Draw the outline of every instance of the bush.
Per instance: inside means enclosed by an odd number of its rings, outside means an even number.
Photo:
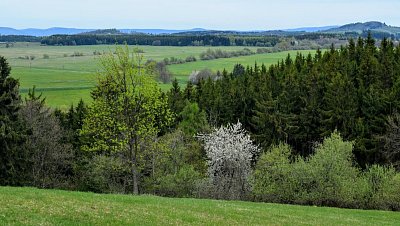
[[[266,48],[259,48],[256,50],[257,54],[270,53],[272,52],[270,49]]]
[[[170,71],[168,70],[167,66],[164,61],[160,61],[162,62],[157,62],[155,66],[156,72],[158,76],[158,79],[165,84],[168,83],[170,83],[172,75]]]
[[[101,193],[127,193],[127,189],[129,186],[129,181],[126,179],[129,178],[129,167],[119,158],[109,156],[101,155],[97,155],[92,158],[87,160],[86,164],[79,169],[81,176],[79,177],[78,186],[81,190],[85,191],[89,191]]]
[[[343,141],[339,134],[335,132],[315,148],[315,154],[306,159],[298,158],[294,161],[290,163],[290,148],[286,145],[273,146],[270,151],[263,154],[257,163],[255,171],[253,175],[253,183],[254,187],[253,192],[257,200],[275,202],[293,203],[297,204],[320,205],[344,207],[351,207],[355,205],[358,181],[359,170],[353,166],[353,154],[352,156],[353,143],[349,142]]]
[[[374,209],[395,210],[400,210],[400,174],[396,173],[393,167],[386,167],[377,165],[373,165],[365,172],[360,180],[363,180],[367,188],[363,190],[364,198],[364,205],[368,208]]]
[[[349,206],[352,202],[356,188],[353,187],[357,179],[359,172],[357,168],[353,166],[353,156],[352,152],[354,143],[343,141],[339,134],[336,132],[329,137],[325,139],[323,143],[317,146],[315,150],[315,154],[308,159],[307,164],[309,164],[308,176],[312,179],[313,187],[310,191],[309,196],[309,201],[314,205],[323,205],[344,207]]]
[[[208,160],[208,175],[215,192],[212,197],[219,199],[246,199],[249,194],[250,188],[249,177],[251,174],[251,161],[254,155],[259,151],[258,146],[254,145],[246,131],[242,129],[242,125],[239,121],[237,124],[222,126],[220,128],[209,134],[202,134],[197,137],[203,141]]]
[[[102,55],[102,52],[101,52],[97,50],[96,49],[93,53],[93,55],[96,55],[94,56],[98,55]]]
[[[193,62],[197,61],[196,57],[192,56],[188,56],[187,58],[186,56],[185,62]]]
[[[204,179],[197,180],[195,186],[195,188],[193,194],[196,198],[204,198],[211,199],[215,198],[215,194],[218,192],[216,187],[213,185],[212,180],[209,179],[211,178],[202,178]]]
[[[19,56],[18,59],[29,60],[29,56]]]
[[[215,73],[214,75],[210,69],[204,69],[200,71],[192,71],[192,72],[189,76],[189,81],[193,84],[197,84],[201,81],[199,80],[205,80],[209,78],[214,79],[216,77]]]
[[[161,46],[161,41],[160,40],[156,40],[152,42],[152,45],[155,46]]]
[[[273,146],[266,152],[261,155],[255,168],[253,175],[253,193],[257,200],[264,201],[275,202],[288,203],[292,202],[293,198],[293,192],[290,185],[290,176],[293,164],[291,166],[289,159],[291,155],[291,147],[286,144],[280,144],[276,146]]]
[[[47,54],[43,54],[43,59],[49,59],[51,57]]]
[[[198,179],[203,178],[206,170],[203,154],[200,144],[191,136],[187,136],[180,130],[178,129],[171,133],[168,133],[158,138],[157,142],[154,142],[148,151],[145,158],[149,160],[144,167],[148,177],[145,177],[142,189],[144,192],[159,195],[178,197],[187,197],[192,194]]]
[[[85,55],[81,52],[75,52],[70,56],[73,57],[78,57],[83,56]]]
[[[210,60],[222,58],[228,58],[241,56],[245,56],[255,54],[255,52],[253,52],[249,49],[247,48],[242,49],[244,50],[232,51],[226,51],[219,49],[214,50],[210,49],[207,49],[207,51],[201,53],[200,55],[200,59],[203,60]]]
[[[200,173],[195,170],[193,166],[189,165],[185,165],[179,169],[179,171],[175,174],[170,174],[164,175],[158,178],[157,179],[157,183],[154,187],[156,194],[165,196],[180,197],[191,197],[196,187],[196,183],[201,177]]]

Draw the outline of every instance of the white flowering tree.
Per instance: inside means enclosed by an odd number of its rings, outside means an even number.
[[[259,150],[258,146],[254,145],[247,132],[242,127],[242,125],[239,121],[237,124],[222,126],[209,134],[201,134],[197,137],[204,142],[204,145],[208,159],[208,172],[213,189],[215,198],[232,199],[243,199],[249,190],[249,185],[248,180],[251,173],[251,162],[253,157]]]

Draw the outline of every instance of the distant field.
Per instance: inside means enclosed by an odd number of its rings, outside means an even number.
[[[208,68],[214,71],[220,70],[221,72],[224,68],[228,71],[232,71],[234,65],[238,63],[246,66],[247,65],[254,66],[255,62],[259,65],[264,64],[268,66],[276,63],[282,59],[286,58],[289,54],[292,56],[296,56],[297,52],[304,54],[313,53],[314,55],[315,51],[313,50],[303,50],[301,51],[287,51],[275,53],[264,54],[260,54],[230,58],[226,58],[206,61],[199,61],[182,64],[170,65],[169,68],[171,72],[175,75],[179,77],[184,76],[187,82],[187,76],[194,70],[199,70],[203,69]]]
[[[77,103],[81,98],[89,102],[90,98],[89,92],[95,83],[96,71],[99,67],[98,60],[99,56],[93,54],[94,51],[103,52],[115,51],[115,45],[76,46],[42,46],[38,43],[18,43],[12,48],[6,48],[0,45],[0,54],[6,57],[12,67],[12,76],[20,79],[21,87],[21,92],[24,96],[28,89],[34,86],[46,96],[48,105],[64,109],[68,108],[71,103]],[[200,61],[176,65],[170,65],[169,69],[181,84],[185,84],[189,74],[193,71],[208,68],[214,71],[226,69],[231,71],[235,63],[240,63],[244,65],[253,65],[256,61],[259,65],[263,63],[267,65],[274,63],[290,54],[295,55],[297,51],[291,51],[269,54],[261,54],[239,57],[206,61]],[[243,49],[245,47],[181,47],[159,46],[130,46],[133,48],[137,47],[143,50],[145,59],[152,59],[159,61],[165,58],[173,57],[177,58],[184,59],[188,56],[194,56],[199,59],[199,54],[210,48],[230,51]],[[160,84],[161,88],[165,90],[169,88],[171,84]],[[83,56],[76,57],[71,57],[75,53],[82,53]],[[34,60],[20,59],[26,57],[34,56]],[[258,47],[248,47],[254,51]],[[45,60],[44,55],[50,57]],[[311,51],[301,51],[307,53]]]
[[[76,192],[71,192],[56,190],[41,190],[33,188],[22,188],[0,187],[0,225],[399,225],[400,219],[400,212],[375,211],[314,207],[276,204],[259,203],[236,201],[224,201],[197,199],[175,198],[166,198],[150,196],[111,195]]]

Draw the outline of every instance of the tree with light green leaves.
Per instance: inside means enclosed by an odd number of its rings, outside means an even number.
[[[139,187],[141,172],[143,169],[145,159],[144,158],[148,142],[159,133],[162,128],[169,125],[172,121],[172,115],[168,108],[167,100],[162,94],[153,77],[150,76],[143,63],[143,58],[138,51],[133,51],[126,47],[117,47],[115,54],[110,53],[102,56],[100,61],[101,65],[101,70],[98,74],[98,83],[92,94],[93,101],[89,108],[80,134],[86,143],[82,148],[86,151],[95,151],[102,154],[112,156],[117,156],[123,160],[129,169],[130,175],[130,179],[125,182],[129,184],[132,193],[139,194]]]

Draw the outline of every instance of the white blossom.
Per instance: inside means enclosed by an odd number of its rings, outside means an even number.
[[[211,181],[217,188],[220,192],[232,198],[238,198],[244,195],[248,189],[248,183],[247,179],[251,172],[251,162],[253,157],[259,150],[258,146],[254,145],[250,137],[244,129],[242,129],[242,124],[239,122],[232,125],[222,126],[209,134],[201,134],[196,137],[203,141],[208,159],[208,171]]]

